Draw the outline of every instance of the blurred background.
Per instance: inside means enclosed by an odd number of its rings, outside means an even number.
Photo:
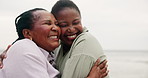
[[[148,74],[147,76],[148,70],[148,30],[148,0],[73,0],[77,5],[81,11],[82,19],[83,26],[86,26],[89,30],[98,40],[102,46],[103,49],[108,58],[108,61],[110,73],[109,73],[111,78],[148,78]],[[51,7],[54,5],[57,0],[1,0],[0,3],[0,37],[1,35],[0,42],[0,53],[10,44],[17,38],[17,33],[16,33],[14,21],[17,16],[23,12],[30,9],[35,8],[44,8],[48,10],[49,11],[51,11]]]

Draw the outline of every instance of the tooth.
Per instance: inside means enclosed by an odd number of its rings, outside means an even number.
[[[73,38],[77,35],[73,35],[72,36],[68,36],[69,38]]]
[[[57,38],[57,36],[52,36],[49,38]]]

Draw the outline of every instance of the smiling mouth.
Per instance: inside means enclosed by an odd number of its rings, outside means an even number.
[[[49,38],[53,39],[57,39],[59,37],[57,36],[50,36]]]
[[[75,39],[77,35],[75,34],[73,35],[67,36],[67,38],[71,40]]]
[[[47,38],[58,41],[59,40],[59,36],[50,36]]]

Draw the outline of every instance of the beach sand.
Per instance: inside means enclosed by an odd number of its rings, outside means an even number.
[[[110,78],[148,78],[148,52],[129,52],[131,51],[125,52],[123,51],[119,52],[115,52],[111,51],[110,53],[109,51],[107,52],[106,50],[105,54],[107,55],[109,68],[110,73],[109,71]]]

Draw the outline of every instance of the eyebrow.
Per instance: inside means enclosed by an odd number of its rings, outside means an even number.
[[[68,23],[65,21],[60,21],[62,22],[58,21],[56,22],[61,23]]]
[[[74,21],[81,20],[79,19],[74,19],[76,20],[72,20]]]
[[[42,20],[42,22],[53,22],[50,20]]]

